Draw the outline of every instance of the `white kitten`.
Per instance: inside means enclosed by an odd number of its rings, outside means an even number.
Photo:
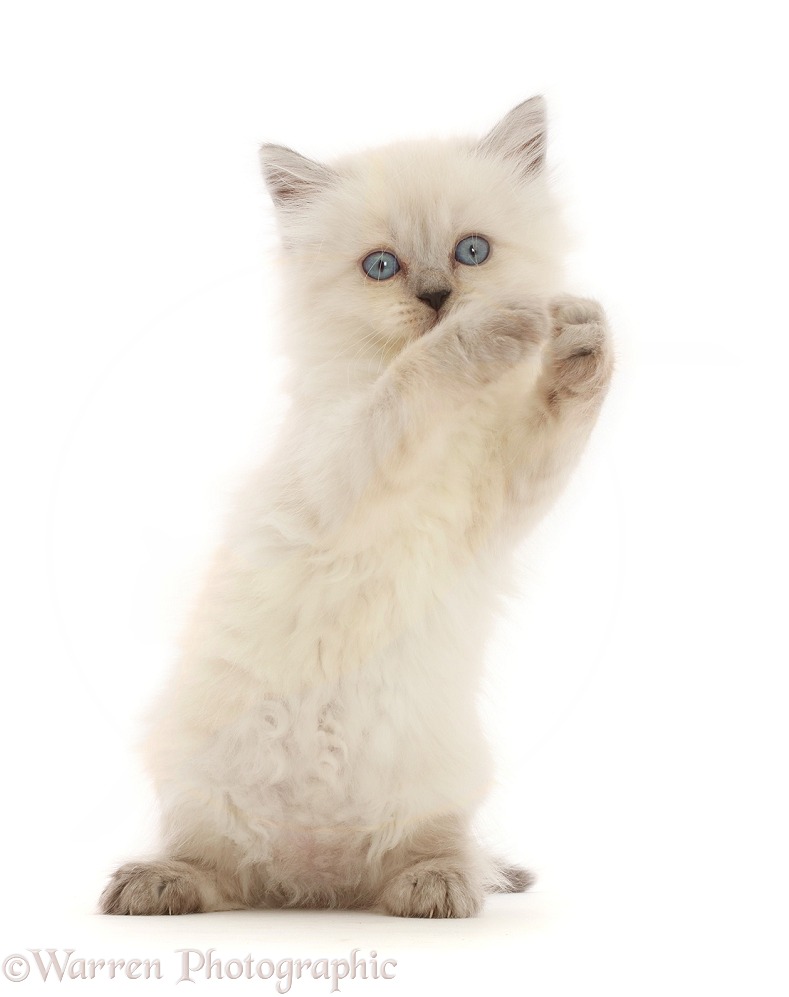
[[[113,876],[100,901],[106,913],[159,914],[274,906],[374,907],[405,916],[464,917],[479,911],[486,889],[525,889],[528,873],[497,866],[474,840],[469,825],[492,776],[474,702],[484,647],[513,546],[562,488],[591,430],[613,366],[602,311],[594,302],[559,295],[562,232],[543,170],[545,123],[543,101],[537,97],[515,108],[484,140],[398,144],[323,167],[277,145],[262,148],[263,171],[278,211],[285,257],[292,406],[274,457],[244,491],[184,640],[182,657],[153,718],[147,755],[164,814],[162,858],[123,866]]]

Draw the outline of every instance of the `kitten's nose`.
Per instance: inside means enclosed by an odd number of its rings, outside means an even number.
[[[438,312],[450,294],[450,289],[441,289],[418,295],[419,300],[423,301],[431,306],[437,312]]]

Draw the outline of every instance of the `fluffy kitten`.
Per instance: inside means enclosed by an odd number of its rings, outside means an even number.
[[[561,489],[591,432],[613,365],[603,313],[597,303],[560,294],[561,228],[544,174],[545,124],[543,101],[536,97],[515,108],[481,141],[415,142],[367,152],[325,167],[278,145],[262,148],[263,171],[277,210],[284,248],[292,404],[274,456],[243,493],[183,642],[183,655],[153,717],[146,754],[164,815],[162,856],[118,868],[100,900],[106,914],[167,914],[272,906],[363,907],[417,917],[466,917],[479,912],[486,890],[525,889],[529,873],[497,865],[474,839],[469,824],[492,778],[474,702],[485,642],[514,545]]]

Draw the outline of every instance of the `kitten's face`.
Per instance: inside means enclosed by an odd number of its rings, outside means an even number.
[[[561,228],[545,185],[542,167],[544,124],[541,103],[528,102],[513,111],[482,143],[460,142],[403,143],[348,158],[327,169],[277,147],[263,147],[264,169],[279,211],[289,270],[289,295],[308,337],[322,337],[324,346],[345,360],[368,347],[395,351],[429,330],[445,315],[467,300],[482,297],[494,304],[519,302],[529,296],[553,293],[561,247]],[[463,240],[476,235],[473,256]],[[381,258],[385,268],[372,267],[372,277],[366,272]]]

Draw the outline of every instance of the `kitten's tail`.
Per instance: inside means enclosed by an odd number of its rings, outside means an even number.
[[[488,884],[488,891],[494,893],[521,893],[530,888],[536,880],[536,876],[530,871],[519,866],[497,863],[495,874]]]

